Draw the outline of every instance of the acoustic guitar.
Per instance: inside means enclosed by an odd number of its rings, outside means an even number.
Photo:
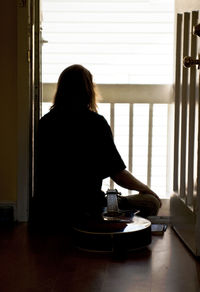
[[[124,252],[130,251],[141,248],[145,247],[151,243],[151,222],[144,218],[140,217],[136,215],[140,211],[129,211],[119,210],[118,205],[118,199],[117,199],[120,194],[116,189],[110,189],[106,192],[107,198],[107,206],[101,216],[101,220],[89,220],[88,222],[80,223],[73,227],[73,236],[75,244],[78,248],[83,250],[97,252],[119,253]]]

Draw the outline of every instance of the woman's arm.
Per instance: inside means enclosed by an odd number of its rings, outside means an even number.
[[[123,170],[119,172],[111,177],[115,183],[116,183],[120,186],[130,190],[135,190],[143,194],[150,194],[156,197],[159,201],[161,207],[161,203],[162,204],[160,199],[156,194],[156,193],[152,191],[149,187],[141,182],[133,176],[130,172],[126,170]]]

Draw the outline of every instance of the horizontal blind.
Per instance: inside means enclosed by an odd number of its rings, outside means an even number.
[[[96,83],[101,84],[168,84],[172,83],[173,76],[172,72],[173,58],[173,26],[174,19],[173,12],[174,0],[137,0],[109,0],[103,1],[97,0],[91,1],[77,0],[73,1],[65,0],[42,0],[42,6],[43,18],[42,27],[43,39],[49,41],[43,45],[42,55],[43,57],[43,82],[48,83],[53,83],[57,82],[58,77],[63,69],[72,64],[81,64],[90,70],[94,77]]]

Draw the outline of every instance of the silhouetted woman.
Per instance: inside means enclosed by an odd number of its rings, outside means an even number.
[[[160,206],[160,200],[154,192],[147,186],[139,181],[128,172],[124,163],[114,144],[112,133],[110,127],[104,117],[97,113],[96,97],[95,88],[91,74],[87,69],[80,65],[72,65],[64,70],[59,77],[58,83],[53,105],[49,113],[42,117],[39,122],[38,137],[38,154],[36,166],[36,189],[34,199],[34,205],[37,211],[33,217],[40,222],[47,224],[54,224],[79,220],[84,217],[84,214],[89,214],[94,217],[99,215],[106,204],[105,194],[101,189],[103,179],[110,177],[119,185],[125,188],[138,191],[139,195],[133,195],[119,199],[119,207],[125,209],[136,208],[141,210],[141,216],[156,215]]]

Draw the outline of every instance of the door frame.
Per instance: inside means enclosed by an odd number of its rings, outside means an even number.
[[[17,12],[17,70],[17,96],[18,110],[17,108],[18,116],[18,139],[17,143],[18,155],[17,187],[17,204],[16,217],[17,221],[28,221],[28,211],[30,188],[29,189],[30,181],[30,132],[31,128],[30,117],[31,110],[30,77],[31,70],[30,65],[28,58],[30,31],[30,26],[28,25],[30,21],[30,9],[31,1],[30,0],[26,1],[18,1]]]
[[[36,87],[39,85],[35,83],[35,56],[33,44],[36,33],[37,25],[33,30],[33,21],[38,21],[34,17],[33,11],[39,7],[40,0],[23,0],[17,2],[17,77],[17,99],[18,107],[17,111],[18,117],[18,129],[17,152],[18,159],[17,180],[17,193],[16,216],[16,220],[20,222],[27,222],[29,217],[29,205],[33,190],[33,186],[34,182],[33,177],[33,164],[34,134],[35,130],[33,128],[35,114],[34,109]]]

